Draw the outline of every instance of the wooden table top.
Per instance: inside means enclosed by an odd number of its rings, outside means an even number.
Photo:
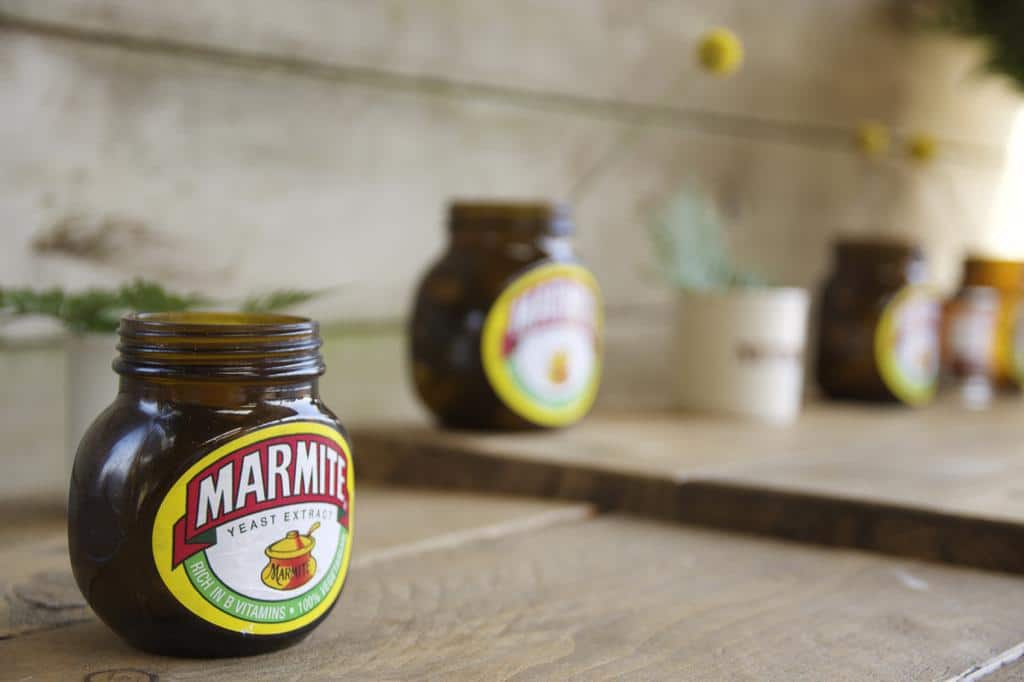
[[[254,658],[199,661],[150,656],[127,647],[90,614],[69,575],[61,509],[30,503],[0,504],[0,662],[2,680],[133,679],[472,679],[929,680],[1024,679],[1024,581],[1012,572],[987,570],[894,556],[854,548],[792,542],[773,530],[782,522],[813,509],[800,496],[850,505],[851,520],[874,508],[877,528],[902,522],[892,512],[924,514],[937,523],[937,547],[957,536],[944,529],[966,519],[981,529],[1019,524],[1013,491],[1024,486],[1014,455],[1024,436],[1008,405],[995,412],[953,420],[947,412],[899,413],[914,427],[870,410],[812,412],[797,428],[780,431],[700,419],[604,417],[557,435],[485,437],[424,431],[417,427],[355,431],[356,453],[364,483],[360,486],[352,570],[338,606],[308,640],[289,650]],[[707,528],[659,485],[704,495],[694,483],[713,478],[723,492],[698,499],[711,506],[754,504],[753,510],[728,512],[742,521],[784,498],[737,497],[759,471],[775,495],[793,496],[759,536]],[[430,490],[367,482],[388,479],[447,488]],[[843,453],[862,453],[864,468],[843,465]],[[929,480],[943,494],[924,496]],[[904,498],[896,490],[901,479],[911,492]],[[862,482],[884,472],[876,487]],[[914,477],[914,464],[933,463]],[[654,502],[633,498],[655,492]],[[844,537],[832,545],[858,545]]]

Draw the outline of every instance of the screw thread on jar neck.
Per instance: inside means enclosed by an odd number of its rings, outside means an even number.
[[[119,329],[120,338],[119,355],[112,366],[123,377],[211,381],[270,382],[278,383],[310,380],[319,377],[325,369],[320,350],[322,344],[317,323],[306,318],[286,315],[208,312],[182,312],[178,313],[133,313],[123,317]]]

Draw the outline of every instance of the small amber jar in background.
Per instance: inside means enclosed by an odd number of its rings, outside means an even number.
[[[485,429],[525,429],[568,426],[583,417],[593,405],[599,384],[602,353],[602,317],[600,291],[592,274],[576,260],[571,243],[573,228],[566,206],[546,203],[455,202],[449,209],[449,247],[420,283],[411,322],[411,362],[415,387],[421,399],[442,425],[458,428]]]
[[[127,315],[121,322],[119,356],[113,366],[120,375],[119,394],[87,431],[77,451],[70,488],[68,530],[71,565],[79,588],[96,614],[129,643],[153,653],[199,657],[252,655],[279,649],[301,640],[330,613],[343,586],[350,558],[354,477],[351,453],[342,425],[318,397],[318,378],[324,371],[316,322],[292,316],[218,313],[163,313]]]
[[[822,390],[829,398],[885,402],[902,402],[913,405],[925,404],[933,397],[937,387],[939,370],[939,333],[940,311],[938,299],[924,286],[926,267],[922,251],[914,245],[891,241],[850,239],[837,242],[834,252],[834,270],[825,285],[821,304],[816,376]]]
[[[942,332],[942,359],[947,383],[955,386],[966,406],[974,408],[982,408],[990,402],[996,386],[995,365],[996,336],[1000,307],[1000,296],[997,290],[983,286],[964,286],[943,305]]]
[[[1003,389],[1018,389],[1019,379],[1015,360],[1017,335],[1014,330],[1020,304],[1024,299],[1024,262],[1020,261],[971,256],[964,260],[962,290],[972,287],[987,287],[998,293],[998,311],[996,317],[992,348],[993,376],[997,387]]]

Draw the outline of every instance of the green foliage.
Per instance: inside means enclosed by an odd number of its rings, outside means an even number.
[[[965,35],[981,38],[987,43],[988,51],[986,67],[990,71],[1011,77],[1018,90],[1024,91],[1024,4],[1020,0],[945,0],[938,14],[938,25]]]
[[[37,292],[29,289],[0,289],[0,310],[8,311],[14,314],[40,314],[58,317],[65,298],[64,292],[59,289],[51,289]]]
[[[113,292],[96,289],[92,289],[78,294],[68,294],[64,295],[56,316],[70,329],[77,332],[106,332],[116,330],[120,316],[132,309],[123,302],[119,292]]]
[[[722,220],[712,204],[698,191],[686,191],[675,197],[650,225],[649,231],[660,274],[669,284],[680,289],[695,290],[720,289],[743,286],[764,286],[764,281],[754,273],[743,269],[735,263],[726,243]]]
[[[91,289],[78,293],[69,293],[57,288],[38,290],[27,288],[0,288],[0,316],[41,315],[56,318],[69,329],[76,332],[115,332],[121,315],[131,312],[175,312],[213,306],[216,302],[206,297],[195,294],[173,294],[154,282],[138,279],[115,290]],[[278,310],[304,302],[316,296],[316,292],[287,290],[252,297],[243,302],[241,309],[247,312],[266,312]]]
[[[211,305],[213,301],[203,296],[195,294],[178,295],[168,292],[156,283],[140,279],[119,288],[119,297],[124,306],[133,311],[161,312],[180,311]]]

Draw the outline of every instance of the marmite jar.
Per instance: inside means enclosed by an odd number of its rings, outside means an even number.
[[[982,408],[990,402],[996,385],[996,338],[1000,309],[999,291],[987,286],[964,286],[943,305],[941,330],[942,364],[947,382],[957,388],[965,405],[974,408]]]
[[[444,426],[477,429],[526,429],[568,426],[585,416],[596,398],[601,371],[603,323],[599,288],[593,275],[575,259],[571,244],[572,225],[565,206],[542,203],[455,203],[449,208],[449,248],[428,272],[419,287],[411,322],[411,362],[415,386],[423,402]]]
[[[1018,389],[1021,377],[1018,359],[1024,351],[1023,339],[1015,330],[1024,298],[1024,262],[1019,261],[970,256],[964,262],[961,292],[978,287],[988,288],[996,294],[996,309],[990,339],[991,367],[992,377],[997,387],[1005,389]]]
[[[843,240],[835,246],[834,271],[825,284],[821,305],[816,375],[818,383],[827,397],[882,402],[901,402],[913,405],[925,404],[932,399],[937,389],[940,364],[939,330],[941,311],[938,298],[924,283],[926,273],[923,255],[916,246],[896,242]]]
[[[152,653],[189,656],[238,656],[272,651],[299,641],[331,612],[344,583],[350,559],[354,481],[352,454],[344,428],[318,396],[318,377],[324,372],[317,323],[289,315],[193,313],[132,314],[121,319],[119,355],[113,366],[120,376],[120,392],[85,434],[76,454],[69,497],[69,544],[72,568],[78,585],[96,614],[129,643]]]

